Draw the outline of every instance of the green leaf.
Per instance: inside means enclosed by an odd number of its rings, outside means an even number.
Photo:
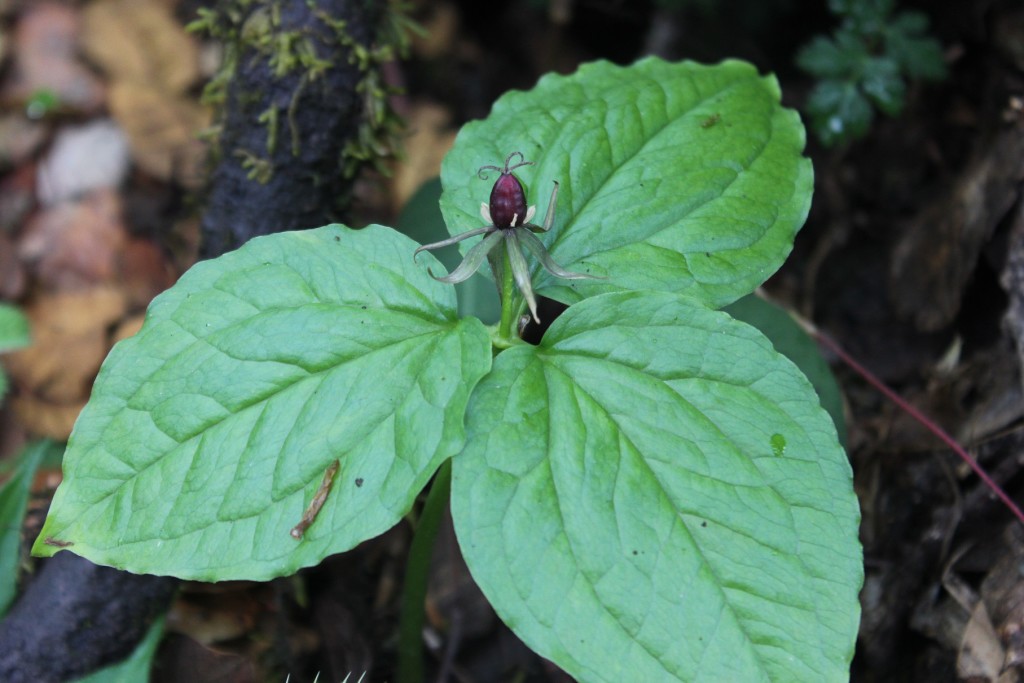
[[[842,392],[826,361],[822,356],[816,343],[801,327],[786,310],[755,295],[749,295],[723,309],[735,318],[755,327],[771,341],[776,350],[791,360],[809,380],[816,391],[822,405],[833,419],[841,443],[846,444],[846,427]]]
[[[495,177],[483,180],[476,174],[481,165],[500,164],[510,152],[518,151],[535,164],[515,170],[542,217],[555,181],[561,186],[552,230],[541,237],[554,260],[569,270],[608,278],[566,281],[549,274],[531,260],[535,291],[568,304],[604,292],[645,289],[681,292],[717,307],[750,292],[782,264],[808,211],[813,181],[810,161],[801,156],[805,141],[803,128],[795,112],[780,107],[778,83],[773,77],[762,77],[747,63],[732,60],[713,66],[648,58],[626,68],[602,62],[584,65],[572,76],[547,75],[529,92],[509,92],[497,102],[487,119],[464,126],[443,165],[441,209],[452,235],[480,225],[479,205],[488,199]]]
[[[28,321],[18,308],[7,304],[0,304],[0,353],[23,347],[30,343],[30,333]]]
[[[847,78],[851,72],[849,57],[839,46],[835,40],[822,36],[816,36],[812,41],[800,49],[795,58],[798,66],[805,71],[818,78]]]
[[[834,35],[834,39],[818,36],[796,54],[796,63],[804,70],[820,79],[859,80],[865,61],[871,57],[861,36],[847,29],[838,29]]]
[[[356,231],[338,225],[315,230],[283,233],[253,240],[234,253],[196,265],[151,305],[142,331],[117,345],[105,362],[67,447],[65,475],[33,552],[48,556],[57,550],[43,541],[51,537],[92,561],[140,573],[157,573],[204,580],[261,579],[291,573],[385,531],[402,517],[440,462],[462,448],[464,409],[473,385],[491,367],[489,334],[478,320],[457,321],[454,289],[432,279],[412,258],[416,242],[379,225]],[[322,511],[300,541],[290,535],[320,486],[325,470],[338,458],[342,463]]]
[[[46,440],[29,445],[18,457],[18,464],[10,478],[0,488],[0,616],[6,613],[16,597],[18,572],[22,557],[21,548],[21,531],[34,475],[44,457],[55,445]]]
[[[145,637],[136,647],[128,658],[121,662],[108,666],[80,679],[75,683],[133,683],[150,680],[150,672],[157,648],[164,634],[165,616],[161,616],[150,627]]]
[[[897,116],[903,108],[905,93],[905,85],[897,64],[894,60],[886,58],[872,58],[867,60],[864,66],[862,85],[863,91],[874,104],[884,113],[891,116]]]
[[[422,185],[404,207],[397,221],[396,229],[422,244],[427,244],[443,240],[448,237],[445,225],[438,203],[442,192],[440,179],[435,177]],[[456,288],[459,302],[458,308],[460,316],[475,316],[486,324],[496,323],[500,317],[500,303],[495,285],[481,274],[476,274]],[[457,245],[431,251],[445,266],[450,273],[461,261]]]
[[[812,90],[806,106],[815,132],[824,145],[829,146],[864,136],[869,128],[874,116],[870,103],[853,81],[827,79],[822,81]]]
[[[900,69],[910,78],[925,80],[940,80],[946,77],[947,73],[942,46],[936,39],[926,35],[928,21],[926,15],[916,12],[903,12],[896,16],[885,29],[886,53],[899,64]]]
[[[470,399],[467,446],[453,461],[452,510],[459,541],[472,574],[501,617],[531,647],[581,681],[846,681],[859,621],[858,591],[863,579],[858,532],[859,512],[849,465],[828,415],[819,407],[807,379],[754,328],[668,293],[623,293],[592,298],[574,306],[555,321],[539,347],[517,346],[501,353]]]

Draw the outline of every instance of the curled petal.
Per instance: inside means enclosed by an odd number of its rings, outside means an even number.
[[[588,274],[569,271],[564,268],[555,262],[547,251],[540,239],[530,232],[521,229],[518,236],[520,240],[548,272],[557,277],[565,279],[605,279],[605,278]]]
[[[465,232],[447,239],[418,247],[414,252],[414,259],[421,251],[437,249],[452,245],[472,237],[486,233],[495,230],[492,225]]]
[[[504,231],[506,235],[506,247],[514,279],[517,287],[523,295],[526,301],[535,322],[540,323],[537,313],[537,304],[533,293],[529,269],[518,238],[521,231],[510,229]]]
[[[478,270],[491,250],[500,243],[505,236],[503,231],[490,229],[490,234],[469,250],[461,263],[447,276],[437,277],[430,273],[434,279],[445,283],[456,284],[465,281]],[[478,234],[480,231],[470,231]]]

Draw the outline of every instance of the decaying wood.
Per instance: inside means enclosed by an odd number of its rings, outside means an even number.
[[[1000,222],[1018,199],[1024,174],[1024,122],[1014,122],[1000,128],[990,141],[982,147],[954,184],[945,198],[930,204],[913,221],[894,249],[890,266],[890,289],[894,307],[901,314],[913,320],[921,331],[939,330],[951,323],[959,311],[962,299],[982,251]]]

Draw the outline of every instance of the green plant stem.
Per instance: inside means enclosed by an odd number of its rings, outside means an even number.
[[[439,468],[418,521],[408,555],[400,616],[397,683],[420,683],[424,680],[422,642],[422,634],[425,615],[424,611],[431,559],[438,528],[449,501],[451,484],[451,462],[449,458]]]
[[[516,321],[519,307],[516,295],[515,281],[507,251],[502,248],[502,276],[500,285],[501,311],[501,316],[499,324],[499,339],[511,344],[517,333],[516,326]]]

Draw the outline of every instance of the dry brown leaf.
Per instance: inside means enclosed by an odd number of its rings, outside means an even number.
[[[442,160],[454,143],[456,133],[450,127],[451,116],[448,110],[436,104],[420,102],[413,105],[406,118],[409,134],[404,144],[405,152],[405,159],[395,170],[392,187],[394,207],[396,214],[424,182],[439,175]]]
[[[125,299],[120,290],[109,287],[97,287],[79,292],[64,292],[38,296],[24,310],[31,323],[32,342],[29,347],[6,355],[6,362],[13,384],[44,399],[60,403],[73,403],[87,397],[93,379],[109,349],[108,329],[124,315]]]
[[[1005,666],[1020,670],[1024,669],[1024,582],[1021,571],[1024,566],[1024,531],[1016,524],[1011,524],[1003,534],[1004,548],[995,564],[982,582],[981,593],[991,612],[992,617],[1007,652]]]
[[[112,342],[116,343],[125,339],[132,337],[140,331],[145,320],[145,314],[140,314],[130,317],[119,324],[112,335]]]
[[[197,44],[174,18],[165,4],[154,0],[98,0],[88,4],[84,10],[82,42],[86,54],[94,61],[116,82],[125,81],[179,94],[188,89],[199,77],[199,52]]]
[[[66,439],[78,413],[86,401],[94,378],[111,345],[108,329],[123,316],[125,308],[124,296],[119,290],[108,287],[98,287],[79,292],[65,292],[39,296],[27,305],[25,311],[30,321],[32,333],[32,344],[25,349],[5,355],[4,361],[17,392],[12,398],[12,405],[25,427],[36,434],[58,439]]]
[[[30,214],[36,209],[37,202],[36,193],[36,163],[26,163],[13,169],[0,180],[0,234],[11,235],[17,234],[21,230]]]
[[[80,18],[77,10],[67,3],[49,2],[28,3],[17,23],[14,32],[11,69],[2,89],[4,98],[8,100],[27,100],[40,91],[52,91],[62,105],[86,112],[94,112],[103,105],[104,89],[99,81],[77,58],[77,40],[80,29]]]
[[[139,167],[155,177],[165,181],[175,180],[187,187],[197,187],[203,180],[202,172],[206,156],[205,146],[197,139],[197,134],[208,126],[211,120],[209,111],[191,99],[172,95],[153,87],[148,87],[134,83],[120,82],[111,87],[109,103],[112,114],[129,137],[133,157]]]
[[[21,261],[30,266],[45,289],[70,290],[111,282],[116,277],[118,259],[126,238],[122,217],[121,199],[114,190],[102,189],[89,193],[79,202],[65,202],[39,213],[29,221],[18,251]]]
[[[957,675],[962,680],[980,681],[995,683],[1015,683],[1019,679],[1013,670],[1003,671],[1005,652],[983,601],[978,601],[973,610],[964,632],[957,659]]]
[[[11,406],[22,427],[35,436],[53,439],[57,441],[66,441],[70,434],[78,416],[85,404],[85,400],[74,404],[60,404],[49,402],[29,394],[14,396],[11,400]]]
[[[11,301],[20,299],[26,287],[26,278],[24,270],[17,256],[16,250],[7,235],[0,234],[0,299]]]
[[[29,160],[41,148],[47,137],[48,126],[42,122],[30,120],[21,114],[11,112],[0,117],[0,165],[7,167],[17,166]]]
[[[176,601],[168,614],[167,626],[170,630],[187,635],[197,642],[206,645],[225,641],[244,636],[254,628],[263,608],[258,595],[250,591],[235,590],[218,594],[206,594],[199,596],[184,595]]]
[[[131,238],[125,244],[119,255],[119,281],[127,299],[129,309],[133,310],[143,308],[158,294],[173,285],[176,279],[175,274],[160,248],[152,241],[142,238]]]
[[[450,52],[457,39],[459,24],[459,10],[454,4],[446,0],[422,5],[422,10],[428,14],[417,18],[424,30],[413,35],[412,42],[412,48],[417,55],[426,59],[438,58]]]

